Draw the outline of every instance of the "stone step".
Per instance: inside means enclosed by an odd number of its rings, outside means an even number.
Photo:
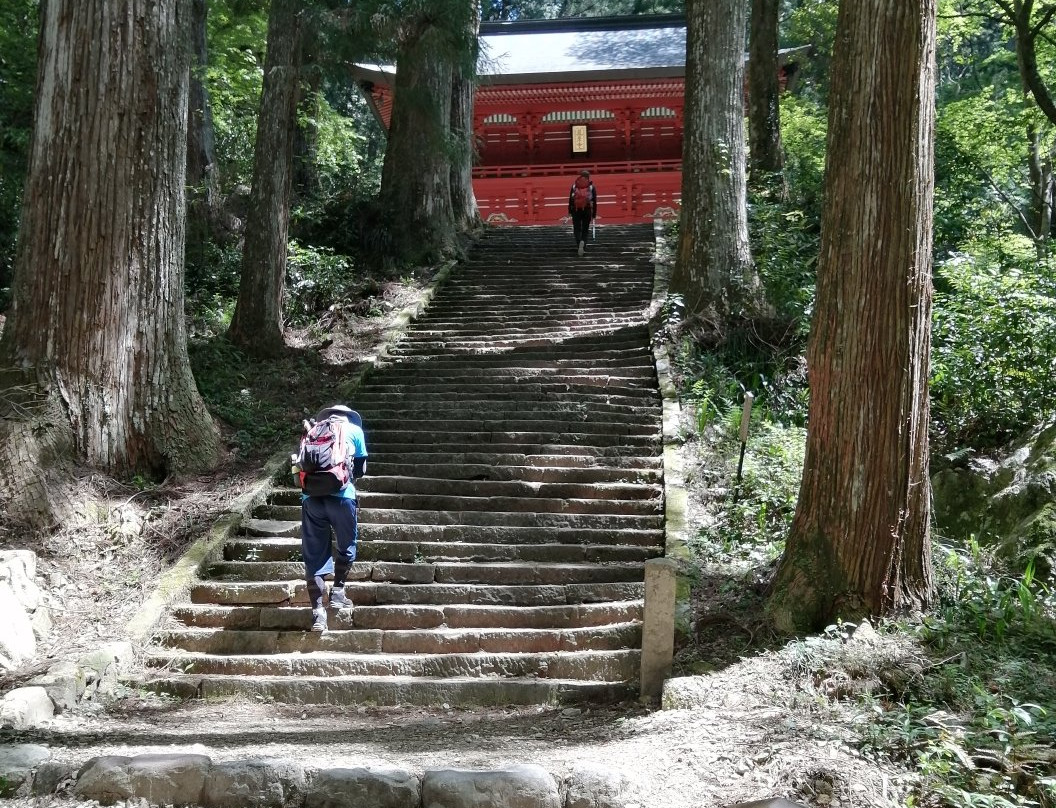
[[[587,498],[495,496],[470,496],[426,494],[376,493],[370,491],[357,491],[357,498],[362,510],[374,512],[389,510],[442,511],[464,512],[468,511],[543,514],[565,514],[650,516],[660,512],[662,505],[659,499],[647,500]]]
[[[597,379],[614,380],[629,385],[640,384],[642,380],[655,384],[655,370],[651,365],[606,367],[598,365],[586,364],[581,367],[537,367],[492,365],[484,368],[477,366],[462,367],[440,366],[429,363],[392,365],[375,374],[370,381],[371,386],[377,383],[404,383],[408,381],[426,381],[434,384],[441,383],[481,382],[494,383],[500,380],[508,380],[515,383],[526,381],[543,381],[550,383],[594,384]]]
[[[451,398],[391,402],[381,407],[371,403],[363,397],[356,396],[354,403],[368,426],[384,420],[435,419],[449,418],[454,420],[477,419],[505,419],[537,422],[557,419],[592,420],[620,424],[654,424],[660,422],[661,417],[653,406],[588,403],[570,401],[554,402],[507,400],[462,400]]]
[[[616,446],[626,449],[636,449],[643,454],[659,454],[661,437],[659,430],[652,434],[622,434],[550,430],[497,431],[480,432],[469,430],[445,429],[433,431],[419,430],[411,423],[404,429],[392,429],[376,428],[368,424],[366,430],[371,453],[385,454],[378,446],[387,447],[391,444],[403,446],[409,445],[419,447],[435,445],[458,447],[455,451],[464,451],[463,447],[487,447],[491,445],[554,445],[603,448]]]
[[[641,600],[545,606],[505,606],[457,604],[436,606],[424,605],[366,605],[338,612],[331,609],[328,614],[331,629],[419,630],[434,629],[578,629],[641,621],[643,605]],[[266,606],[239,606],[183,603],[171,609],[168,618],[170,625],[203,628],[221,628],[245,631],[302,631],[311,621],[310,607]]]
[[[656,527],[644,528],[618,527],[602,528],[535,526],[481,525],[422,523],[376,523],[363,521],[360,526],[359,537],[361,543],[393,542],[414,544],[424,546],[489,545],[527,547],[535,545],[561,544],[606,547],[624,546],[633,547],[655,547],[663,544],[663,536],[659,523],[651,522]],[[300,508],[289,507],[287,511],[291,518],[282,520],[264,519],[250,519],[243,523],[242,530],[247,537],[277,537],[300,538]]]
[[[362,561],[417,562],[431,563],[447,561],[458,561],[479,563],[508,562],[601,563],[639,563],[662,554],[661,535],[655,534],[650,538],[657,543],[650,546],[540,543],[536,544],[511,544],[416,541],[409,535],[406,541],[363,540],[362,531],[358,549],[358,558]],[[228,561],[299,561],[301,549],[299,536],[300,525],[296,523],[269,523],[285,526],[290,535],[269,537],[251,536],[229,539],[224,546],[224,559]]]
[[[380,677],[450,678],[454,677],[505,678],[533,676],[584,681],[616,682],[633,680],[638,674],[641,653],[637,650],[552,652],[546,653],[439,653],[379,654],[331,653],[320,651],[303,653],[248,655],[215,655],[159,649],[145,652],[144,661],[148,667],[179,670],[186,674],[259,677]]]
[[[662,495],[661,486],[630,482],[592,483],[534,482],[515,480],[455,480],[414,476],[390,476],[373,474],[362,478],[356,484],[357,492],[365,494],[396,494],[442,496],[505,498],[517,498],[627,500],[658,500]],[[368,501],[364,499],[364,507],[369,507]]]
[[[659,418],[618,421],[603,420],[599,418],[578,420],[538,419],[470,419],[453,417],[441,419],[434,417],[422,418],[410,423],[405,418],[382,417],[363,422],[370,437],[380,433],[389,435],[405,433],[474,434],[505,435],[509,434],[562,435],[605,434],[659,438],[662,426]]]
[[[590,484],[617,483],[633,480],[643,483],[660,484],[662,475],[659,469],[636,469],[601,467],[584,468],[517,466],[453,463],[389,462],[385,460],[370,460],[369,465],[370,475],[366,479],[372,481],[383,476],[414,477],[432,478],[456,481],[463,480],[507,480],[540,483],[585,483]]]
[[[452,370],[475,370],[481,372],[490,372],[494,370],[519,369],[577,370],[587,368],[600,369],[655,369],[652,354],[642,349],[633,353],[596,351],[590,356],[577,355],[568,357],[564,355],[531,357],[523,356],[518,352],[505,354],[489,353],[472,356],[461,355],[457,356],[437,355],[429,358],[417,357],[385,366],[384,372],[421,366],[430,369],[447,371]]]
[[[415,400],[427,399],[447,393],[459,394],[467,400],[497,394],[504,400],[515,400],[522,393],[535,393],[559,396],[558,400],[582,400],[581,395],[596,396],[608,401],[612,396],[621,396],[635,403],[649,402],[658,404],[654,382],[647,379],[617,378],[604,376],[579,378],[573,381],[545,380],[534,378],[509,378],[499,385],[483,376],[479,379],[462,382],[448,382],[443,380],[417,381],[410,379],[388,379],[381,377],[369,381],[369,391],[375,395],[393,393]]]
[[[353,705],[357,704],[431,706],[446,704],[454,706],[553,705],[617,702],[636,696],[636,682],[587,682],[576,680],[541,679],[536,677],[503,679],[463,677],[449,679],[404,677],[273,677],[211,676],[164,674],[145,682],[142,686],[156,692],[184,698],[210,699],[237,696],[294,704]]]
[[[582,454],[573,453],[553,454],[496,453],[488,451],[458,452],[438,451],[436,447],[404,447],[399,451],[379,455],[374,447],[369,447],[373,452],[367,466],[372,475],[377,464],[413,465],[425,468],[433,465],[454,466],[462,468],[481,467],[492,469],[493,475],[516,474],[522,468],[527,474],[536,472],[561,474],[571,470],[591,471],[611,471],[615,473],[630,473],[637,478],[637,473],[646,470],[659,471],[663,463],[659,452],[647,456],[625,453],[618,455],[611,449],[604,453],[595,448],[584,449]]]
[[[648,337],[631,345],[619,348],[603,344],[593,347],[567,343],[558,344],[545,349],[527,349],[514,352],[484,349],[473,355],[462,354],[454,355],[443,352],[429,355],[408,352],[399,344],[388,349],[386,355],[390,360],[409,361],[427,361],[439,365],[472,363],[569,362],[598,361],[614,363],[625,362],[652,361],[652,353],[648,346]]]
[[[504,628],[464,629],[435,628],[386,630],[373,628],[345,629],[331,630],[325,633],[314,633],[303,629],[311,624],[311,614],[305,614],[298,629],[280,630],[232,630],[212,628],[163,629],[153,640],[159,646],[193,654],[242,655],[337,653],[348,654],[441,654],[550,653],[562,651],[615,651],[641,646],[641,625],[634,622],[583,628],[542,629]]]
[[[568,407],[572,406],[610,408],[614,411],[635,412],[659,408],[659,395],[637,390],[631,395],[600,391],[596,388],[590,388],[590,392],[578,392],[530,390],[518,389],[515,394],[505,391],[471,391],[451,389],[431,392],[428,396],[417,397],[391,390],[379,391],[368,386],[356,393],[355,400],[357,407],[412,406],[448,406],[452,404],[478,406],[491,404],[496,407],[497,411],[531,408],[537,411],[550,401],[556,407]]]
[[[640,581],[644,579],[643,565],[639,564],[606,563],[514,562],[412,562],[394,561],[356,561],[351,566],[347,580],[351,582],[366,581],[417,584],[439,583],[446,584],[528,585],[554,585]],[[297,580],[304,576],[304,565],[299,561],[267,561],[255,560],[222,561],[209,564],[203,577],[207,580],[229,582],[268,582]]]
[[[482,511],[464,511],[397,509],[373,509],[360,508],[359,521],[362,526],[389,525],[405,528],[410,525],[418,526],[500,528],[626,530],[648,531],[662,529],[663,517],[659,514],[642,515]],[[261,519],[300,522],[300,505],[263,505],[255,510],[254,516]]]
[[[521,606],[556,606],[574,603],[633,600],[643,597],[643,583],[637,582],[549,584],[527,585],[449,584],[404,584],[373,582],[355,582],[346,584],[345,590],[349,598],[358,605],[442,605],[453,604]],[[190,599],[192,603],[224,605],[300,605],[308,602],[304,582],[291,580],[282,582],[230,582],[204,581],[191,586]]]
[[[593,456],[601,465],[614,466],[622,462],[643,463],[650,466],[662,454],[659,442],[655,445],[639,446],[612,445],[598,446],[587,443],[575,444],[564,442],[497,442],[485,443],[477,442],[444,446],[437,444],[385,442],[371,439],[368,425],[369,450],[372,458],[386,457],[397,462],[408,456],[418,456],[424,453],[441,454],[444,448],[457,455],[485,454],[505,455],[518,454],[529,456],[549,456],[565,455],[579,462],[583,456]]]

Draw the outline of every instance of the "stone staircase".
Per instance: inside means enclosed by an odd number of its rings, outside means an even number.
[[[544,704],[625,698],[638,694],[644,561],[664,552],[660,394],[644,316],[653,292],[652,226],[599,227],[599,240],[579,259],[566,231],[547,227],[490,230],[437,293],[430,305],[349,403],[363,414],[370,458],[367,477],[359,481],[361,542],[346,592],[358,606],[350,612],[330,611],[329,632],[313,634],[299,554],[299,495],[295,489],[276,489],[191,590],[189,602],[173,606],[147,655],[154,689],[207,697],[242,694],[292,703],[459,705]]]

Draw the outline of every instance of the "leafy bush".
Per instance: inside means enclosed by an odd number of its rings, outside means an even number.
[[[973,255],[959,254],[937,265],[933,334],[932,402],[935,437],[941,450],[970,445],[978,449],[997,447],[1052,411],[1056,393],[1056,266],[1052,259],[1038,260],[1028,239],[1012,239],[976,245]]]
[[[1019,579],[1006,575],[973,543],[966,549],[946,548],[946,557],[936,564],[940,577],[940,604],[933,614],[909,628],[936,659],[914,675],[903,678],[907,685],[903,692],[891,692],[867,704],[869,718],[861,740],[866,755],[908,764],[914,784],[907,805],[990,806],[1050,806],[1056,804],[1056,761],[1050,753],[1056,718],[1050,710],[1056,702],[1056,629],[1052,593],[1035,579],[1031,567]]]

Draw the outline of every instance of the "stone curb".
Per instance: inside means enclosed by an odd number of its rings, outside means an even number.
[[[640,683],[640,700],[647,703],[661,700],[664,682],[671,674],[676,630],[688,623],[690,581],[684,572],[688,553],[685,537],[687,496],[684,487],[679,449],[682,439],[679,429],[681,410],[671,372],[671,360],[666,343],[657,337],[661,327],[663,306],[667,298],[672,266],[654,259],[654,286],[651,301],[646,314],[657,379],[662,398],[662,420],[665,553],[662,558],[651,559],[645,563],[645,600],[643,616]],[[657,257],[664,251],[665,242],[662,220],[653,220]]]
[[[536,764],[521,764],[493,770],[437,769],[417,773],[379,763],[371,766],[318,768],[283,759],[261,758],[214,762],[208,755],[185,753],[98,756],[81,763],[53,760],[45,747],[26,745],[9,748],[0,764],[6,789],[2,796],[45,797],[59,793],[107,806],[130,801],[145,801],[150,804],[212,808],[332,808],[354,804],[363,808],[628,808],[637,808],[634,782],[620,771],[595,764],[573,764],[567,776],[554,775]]]
[[[666,344],[654,339],[659,328],[659,313],[667,298],[672,266],[658,264],[649,321],[658,381],[663,401],[663,457],[665,504],[665,556],[678,564],[680,572],[676,592],[676,622],[681,630],[688,629],[689,579],[685,574],[686,565],[691,556],[687,543],[688,518],[687,514],[688,496],[683,484],[683,468],[679,450],[685,440],[681,428],[681,407],[671,371],[671,360]],[[658,254],[665,243],[663,220],[655,220],[654,228]]]

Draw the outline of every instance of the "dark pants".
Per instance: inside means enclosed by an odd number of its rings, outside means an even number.
[[[312,496],[302,499],[301,540],[306,582],[310,601],[313,608],[322,608],[325,589],[323,577],[332,572],[334,576],[334,588],[343,588],[350,565],[355,561],[358,536],[357,503],[355,499],[332,496]],[[336,554],[331,551],[331,529],[336,537]]]
[[[592,212],[589,208],[584,210],[573,210],[572,215],[573,230],[576,244],[578,245],[580,241],[585,242],[589,240],[590,225],[592,220]]]

